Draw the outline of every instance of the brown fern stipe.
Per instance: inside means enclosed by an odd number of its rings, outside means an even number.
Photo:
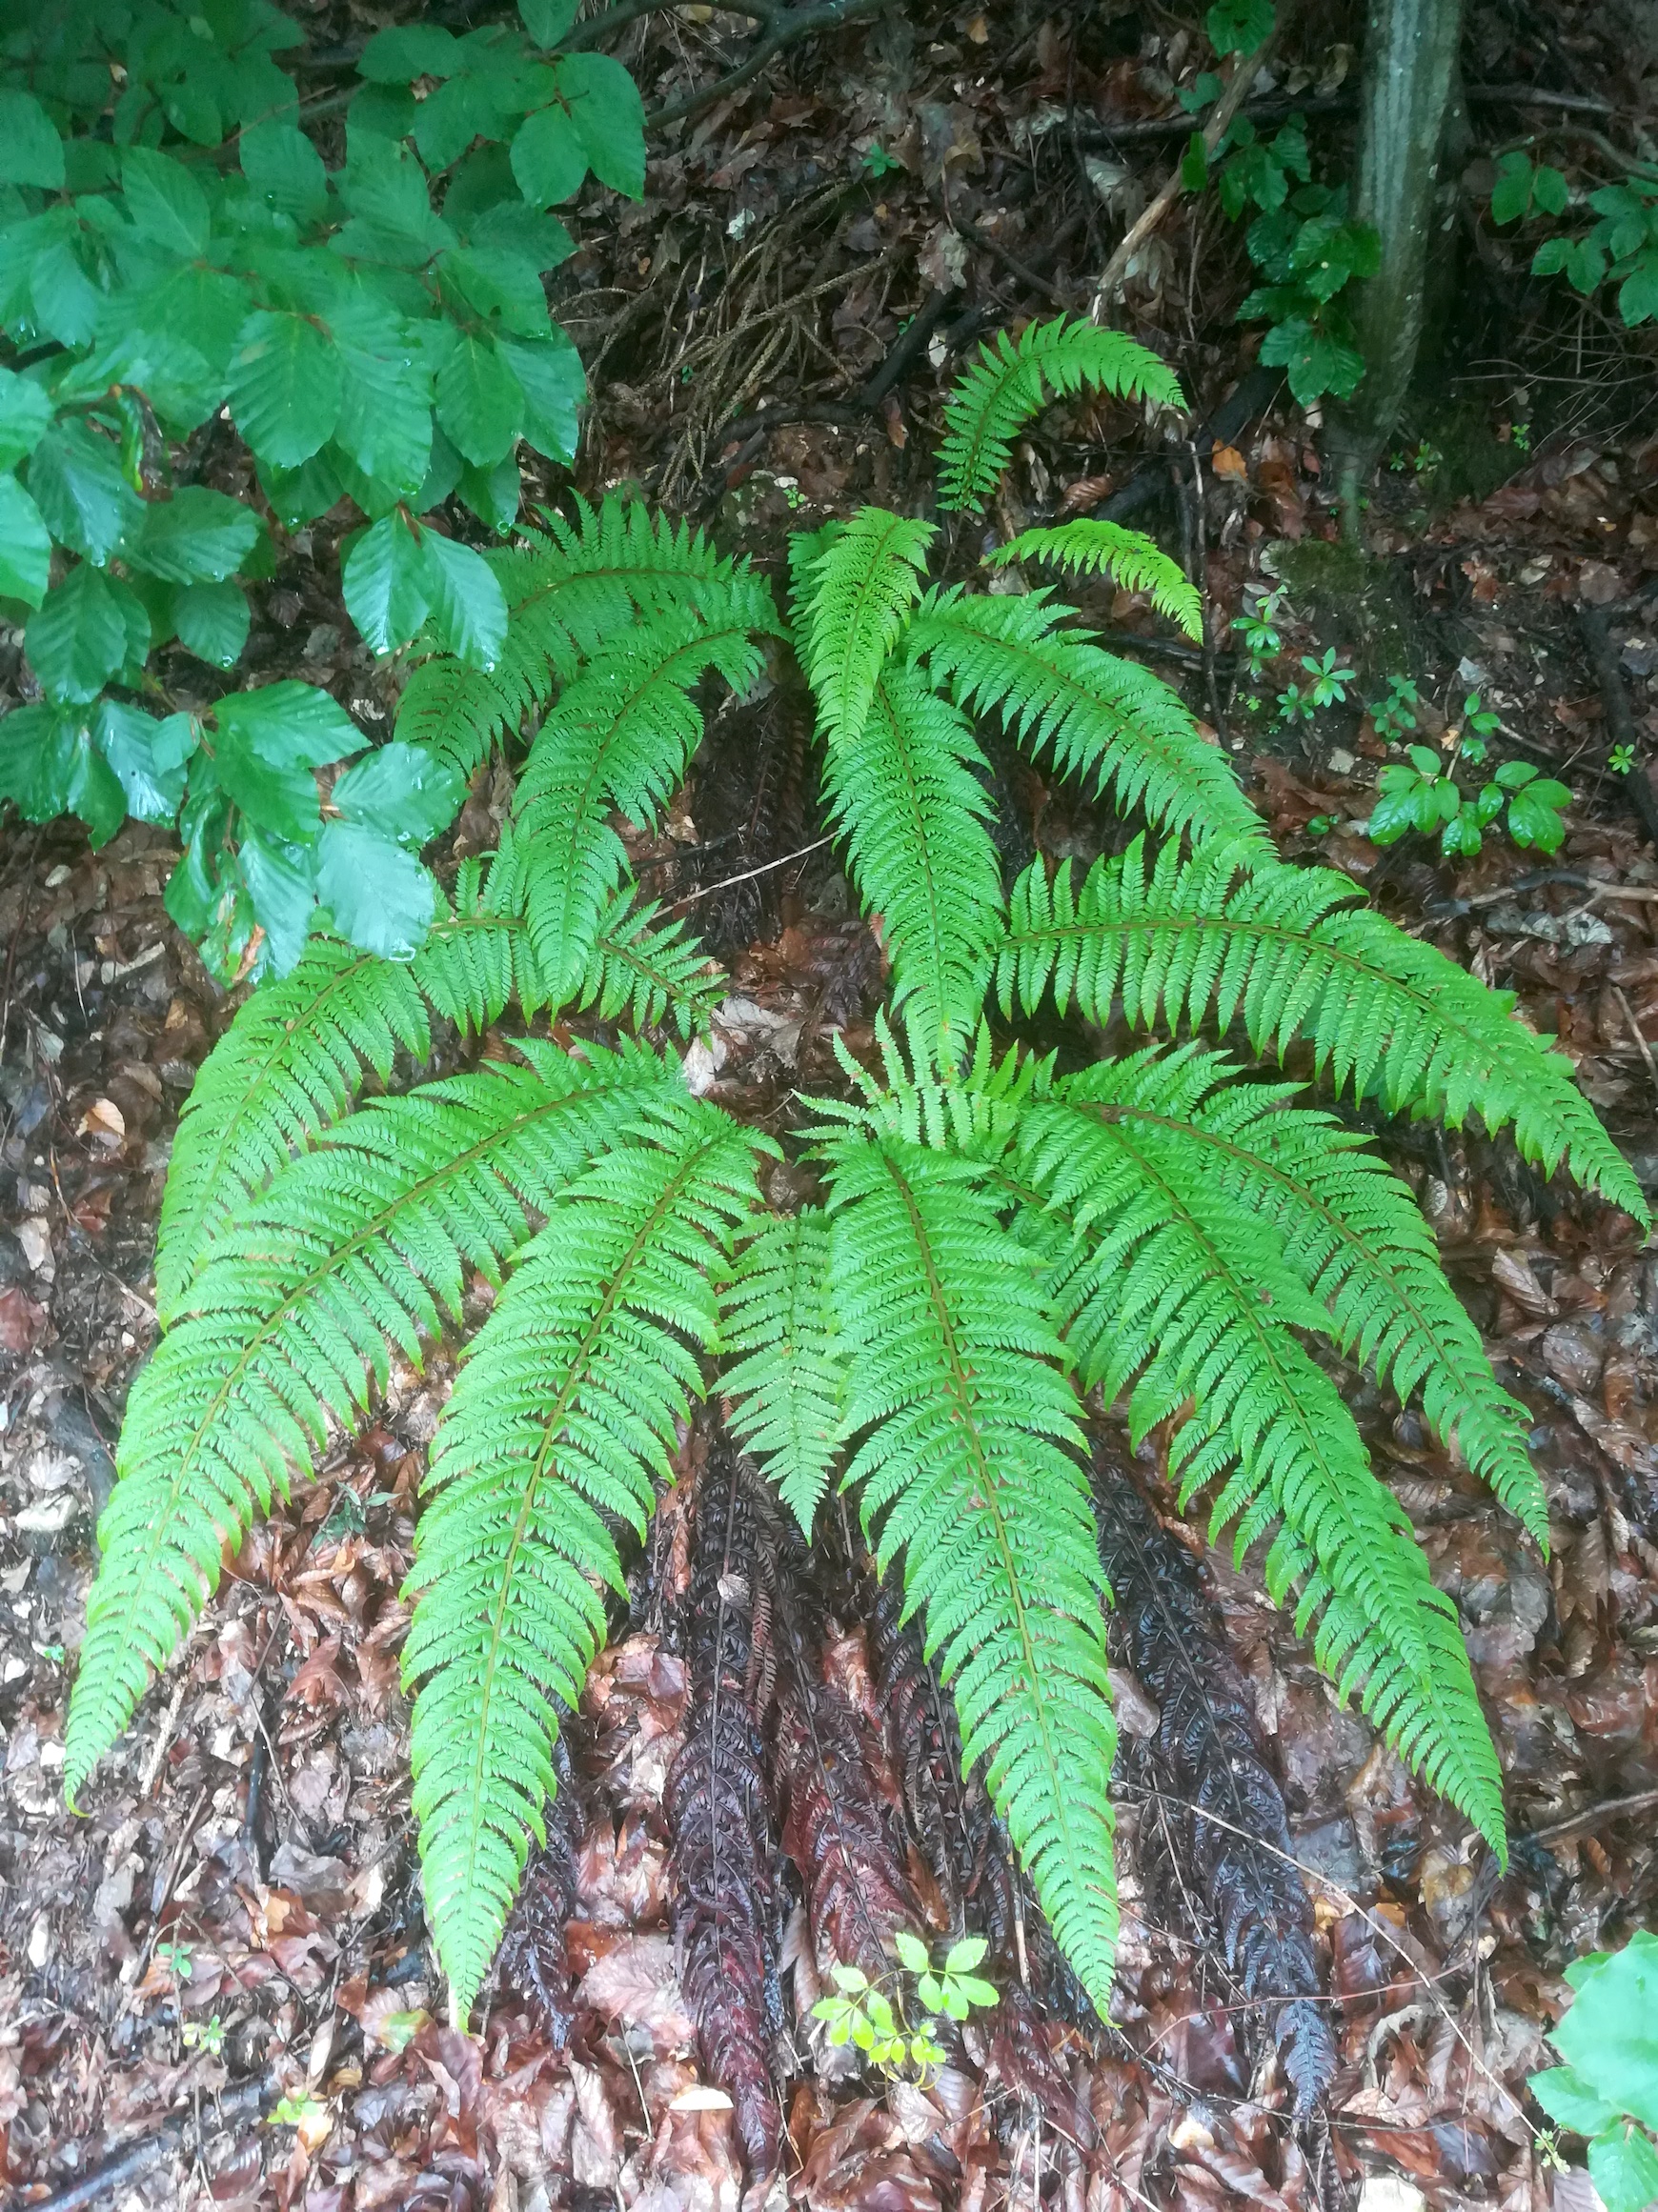
[[[1096,1438],[1094,1467],[1102,1558],[1115,1596],[1114,1625],[1129,1663],[1161,1708],[1154,1750],[1170,1800],[1190,1812],[1181,1822],[1206,1903],[1222,1934],[1227,1963],[1250,2000],[1277,2007],[1275,2035],[1299,2118],[1312,2112],[1337,2070],[1337,2045],[1324,2011],[1314,1950],[1312,1904],[1293,1857],[1283,1795],[1272,1772],[1249,1692],[1187,1552],[1159,1526],[1117,1453]]]
[[[694,1513],[687,1642],[689,1704],[685,1743],[669,1774],[666,1794],[671,1838],[672,1928],[681,1985],[697,2026],[701,2062],[710,2079],[732,2098],[737,2133],[754,2182],[777,2171],[782,2120],[769,2059],[782,2023],[777,1960],[776,1836],[772,1825],[750,1684],[760,1555],[757,1516],[737,1453],[716,1442],[698,1479]]]

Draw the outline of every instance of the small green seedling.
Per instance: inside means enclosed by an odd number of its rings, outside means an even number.
[[[1633,745],[1623,743],[1612,746],[1608,754],[1607,767],[1612,774],[1625,776],[1631,773],[1634,766],[1635,756]]]
[[[1406,675],[1395,674],[1389,677],[1385,695],[1369,706],[1368,710],[1376,734],[1390,743],[1403,741],[1418,727],[1416,710],[1421,703],[1416,683]]]
[[[1252,613],[1248,611],[1232,621],[1231,628],[1242,633],[1244,650],[1247,662],[1245,674],[1250,682],[1260,682],[1267,664],[1283,651],[1282,637],[1275,625],[1284,594],[1282,585],[1260,601]]]
[[[1504,762],[1476,793],[1465,793],[1454,775],[1459,758],[1473,764],[1485,760],[1489,734],[1499,726],[1499,716],[1481,706],[1479,693],[1467,694],[1460,734],[1446,755],[1419,744],[1406,747],[1408,763],[1391,763],[1382,770],[1378,782],[1379,798],[1370,817],[1368,835],[1376,845],[1389,845],[1408,834],[1437,835],[1446,857],[1473,856],[1481,851],[1484,833],[1506,812],[1506,830],[1514,845],[1553,855],[1566,836],[1562,812],[1571,801],[1570,789],[1523,761]]]
[[[191,1974],[194,1947],[189,1942],[161,1942],[154,1947],[154,1956],[157,1961],[179,1981],[187,1981]]]
[[[1301,666],[1311,674],[1312,682],[1306,689],[1313,710],[1345,702],[1347,686],[1356,673],[1351,667],[1338,665],[1336,649],[1331,647],[1318,659],[1306,654],[1301,657]]]
[[[1587,1956],[1565,1969],[1576,1996],[1549,2039],[1567,2062],[1530,2077],[1530,2092],[1563,2130],[1587,2138],[1587,2173],[1607,2212],[1644,2212],[1658,2197],[1658,1937],[1642,1929],[1618,1953]]]
[[[284,2096],[264,2119],[267,2126],[312,2126],[327,2117],[328,2107],[323,2101],[310,2095],[300,2093]]]
[[[861,164],[864,173],[872,179],[878,179],[902,167],[901,163],[877,142],[864,151]]]
[[[992,2007],[1000,2001],[996,1986],[973,1973],[988,1948],[982,1938],[966,1938],[952,1946],[940,1967],[935,1967],[928,1947],[911,1932],[900,1931],[894,1940],[902,1966],[914,1981],[913,1997],[923,2017],[911,2025],[898,1973],[884,1978],[884,1987],[855,1966],[838,1963],[831,1971],[839,1994],[819,2000],[812,2016],[827,2023],[829,2043],[841,2048],[849,2042],[884,2072],[894,2076],[905,2065],[913,2066],[924,2078],[930,2068],[942,2063],[947,2054],[936,2037],[940,2016],[963,2022],[975,2006]]]
[[[217,2058],[222,2052],[225,2039],[225,2025],[216,2014],[205,2022],[185,2022],[182,2031],[182,2041],[187,2050],[200,2050]]]

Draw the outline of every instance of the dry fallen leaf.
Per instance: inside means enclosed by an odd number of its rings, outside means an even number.
[[[117,1149],[125,1140],[127,1133],[125,1119],[119,1108],[110,1098],[98,1097],[87,1110],[77,1126],[77,1134],[91,1136],[109,1149]]]
[[[1212,450],[1209,459],[1210,471],[1216,477],[1247,480],[1247,464],[1239,450],[1229,445],[1218,445]]]

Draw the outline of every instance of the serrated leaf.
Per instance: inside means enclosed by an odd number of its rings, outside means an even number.
[[[492,567],[477,551],[428,528],[421,542],[426,588],[430,595],[432,627],[455,656],[489,671],[495,665],[505,644],[508,625],[508,609],[502,587]]]
[[[895,1932],[893,1942],[902,1964],[918,1975],[924,1974],[929,1970],[930,1959],[927,1946],[910,1931],[901,1929]]]
[[[325,692],[290,680],[225,696],[215,708],[214,768],[227,795],[258,826],[285,843],[305,844],[315,835],[320,815],[313,769],[361,749],[362,737],[353,721]]]
[[[257,457],[274,467],[293,470],[314,455],[333,434],[340,412],[342,380],[339,358],[329,336],[312,316],[293,312],[258,310],[244,322],[231,365],[227,395],[235,425]]]
[[[1634,2125],[1619,2122],[1590,2142],[1587,2155],[1589,2176],[1607,2212],[1648,2212],[1658,2200],[1658,2153],[1649,2138]]]
[[[1618,2108],[1610,2104],[1571,2067],[1562,2065],[1530,2076],[1527,2086],[1534,2097],[1553,2121],[1563,2127],[1587,2137],[1598,2134],[1618,2120]]]
[[[430,465],[432,432],[431,372],[405,319],[390,307],[364,294],[331,315],[331,329],[338,352],[341,378],[340,404],[333,434],[338,447],[370,477],[380,479],[405,497],[419,489]]]
[[[47,596],[27,624],[24,645],[32,669],[48,697],[58,702],[91,702],[125,662],[128,653],[128,617],[122,604],[123,587],[98,568],[82,562]]]
[[[27,91],[9,88],[0,90],[0,184],[32,186],[48,191],[61,191],[65,185],[64,144],[39,100]]]
[[[75,813],[86,823],[94,849],[109,841],[126,817],[126,799],[118,779],[93,744],[85,716],[44,704],[20,709],[0,720],[0,798],[12,798],[28,820],[44,823],[64,813]]]
[[[309,138],[293,123],[274,117],[244,129],[238,140],[238,153],[244,177],[253,191],[302,225],[319,220],[329,206],[327,171],[319,153]]]
[[[187,485],[178,489],[170,499],[147,505],[142,530],[129,551],[132,563],[148,573],[173,583],[218,582],[234,573],[259,538],[259,523],[253,512],[237,499],[200,486]]]
[[[357,61],[358,73],[371,84],[404,85],[422,75],[446,78],[464,63],[461,45],[452,32],[437,25],[414,24],[382,30],[370,38]]]
[[[304,950],[317,902],[315,854],[306,849],[288,846],[252,830],[243,836],[238,857],[255,917],[266,935],[271,966],[276,975],[287,974],[296,965]]]
[[[335,819],[324,825],[317,846],[316,884],[319,900],[330,909],[339,933],[366,950],[395,961],[413,957],[424,940],[435,912],[436,886],[429,871],[393,840],[359,824]]]
[[[33,452],[53,420],[53,402],[43,386],[8,369],[0,369],[0,468],[10,469]]]
[[[54,540],[102,567],[144,521],[144,503],[121,471],[117,448],[72,417],[59,422],[40,439],[30,463],[29,490]]]
[[[414,637],[427,617],[431,603],[429,564],[423,540],[425,533],[399,512],[384,515],[357,539],[343,566],[342,586],[346,608],[371,649],[380,655],[391,653]]]
[[[139,820],[167,826],[174,823],[184,797],[189,754],[178,746],[178,724],[190,725],[188,716],[172,716],[161,721],[126,703],[106,699],[99,702],[92,722],[93,738],[122,787],[127,811]]]
[[[987,1953],[988,1945],[984,1938],[969,1937],[957,1941],[947,1953],[945,1964],[946,1972],[953,1975],[968,1973],[980,1963]]]
[[[19,600],[37,610],[43,602],[50,580],[51,539],[34,500],[13,475],[0,476],[0,595]]]
[[[584,139],[568,109],[556,102],[529,115],[514,136],[511,152],[513,173],[526,201],[541,210],[572,199],[588,171],[588,156]]]
[[[537,46],[544,49],[553,47],[567,34],[575,20],[577,0],[518,0],[520,14],[531,40]]]
[[[1271,32],[1274,21],[1273,0],[1217,0],[1204,16],[1204,28],[1218,54],[1252,53]]]
[[[532,344],[508,338],[497,340],[497,349],[521,386],[524,401],[522,434],[527,442],[546,457],[568,465],[574,460],[580,432],[580,410],[586,399],[586,377],[578,352],[562,332],[555,331],[551,342]]]
[[[150,147],[130,147],[123,152],[122,172],[128,212],[140,235],[182,258],[193,258],[205,252],[211,232],[211,216],[207,197],[196,178],[176,160]]]
[[[602,182],[637,200],[643,196],[645,162],[643,103],[637,85],[627,69],[612,56],[589,51],[567,55],[556,64],[557,94],[568,108],[594,174]]]
[[[454,763],[425,746],[395,739],[371,753],[336,778],[330,799],[342,817],[377,830],[418,850],[448,827],[466,796],[466,778]]]
[[[235,582],[199,582],[181,589],[173,600],[172,618],[177,636],[186,649],[211,665],[227,670],[234,666],[246,647],[252,617],[246,594]]]
[[[495,342],[488,336],[460,332],[447,359],[439,369],[435,380],[436,418],[459,453],[477,467],[492,468],[510,452],[523,424],[525,393]]]

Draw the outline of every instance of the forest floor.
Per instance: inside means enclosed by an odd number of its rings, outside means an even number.
[[[64,1712],[126,1388],[154,1336],[150,1254],[173,1125],[197,1066],[234,1011],[164,915],[165,843],[135,825],[95,855],[69,821],[0,835],[0,2183],[22,2204],[188,2205],[732,2212],[743,2183],[728,2101],[701,2081],[668,1934],[665,1780],[685,1725],[684,1558],[673,1502],[575,1730],[574,2033],[556,2050],[544,2016],[503,1982],[477,2041],[449,2030],[420,1914],[397,1666],[418,1478],[447,1368],[398,1374],[374,1425],[248,1541],[190,1643],[70,1818],[60,1800]],[[1461,1618],[1506,1770],[1513,1852],[1506,1873],[1325,1687],[1248,1559],[1211,1558],[1206,1587],[1284,1792],[1341,2063],[1320,2110],[1298,2122],[1267,2032],[1192,1880],[1186,1810],[1157,1765],[1157,1707],[1122,1666],[1123,1938],[1111,2031],[1091,2039],[1052,2009],[1040,2067],[969,2034],[930,2084],[825,2069],[806,2044],[811,1960],[797,1958],[781,2189],[815,2212],[1119,2212],[1168,2208],[1582,2204],[1539,2148],[1525,2094],[1573,1959],[1658,1912],[1658,1263],[1630,1220],[1540,1181],[1503,1145],[1393,1128],[1382,1139],[1416,1189],[1503,1381],[1530,1406],[1554,1541],[1547,1560],[1409,1415],[1347,1372],[1349,1401]],[[1653,362],[1572,301],[1546,296],[1470,212],[1455,373],[1403,437],[1369,518],[1373,571],[1342,554],[1310,429],[1280,390],[1188,452],[1110,405],[1054,408],[1020,450],[998,532],[1149,486],[1141,520],[1202,575],[1212,651],[1181,651],[1133,595],[1085,591],[1090,618],[1181,686],[1235,760],[1286,855],[1330,860],[1556,1036],[1648,1190],[1658,1191],[1658,857],[1608,751],[1621,733],[1658,752],[1658,472]],[[555,304],[584,350],[596,394],[575,480],[586,494],[638,486],[778,573],[787,531],[873,499],[912,510],[926,499],[943,390],[984,331],[1088,299],[1088,282],[1181,144],[1154,133],[1191,41],[1149,12],[915,5],[792,53],[658,140],[644,202],[584,201]],[[780,668],[764,698],[722,708],[662,838],[634,847],[645,881],[703,932],[733,983],[696,1075],[747,1118],[795,1126],[795,1093],[837,1086],[832,1039],[867,1052],[883,968],[817,821],[799,689]],[[1380,852],[1364,835],[1384,741],[1360,707],[1411,674],[1428,745],[1458,725],[1470,691],[1502,718],[1493,756],[1531,760],[1574,791],[1566,846],[1546,865],[1497,836],[1454,867],[1416,836]],[[1242,253],[1211,199],[1168,225],[1123,312],[1179,369],[1203,425],[1247,375]],[[293,536],[256,608],[250,670],[325,683],[370,732],[389,726],[396,680],[343,641],[331,520]],[[1569,84],[1627,123],[1653,94],[1593,10],[1554,10],[1535,39],[1473,7],[1473,64],[1488,85]],[[742,49],[691,9],[640,22],[626,51],[655,105],[709,81]],[[1092,808],[1001,761],[1029,844],[1090,859],[1108,835]],[[1274,696],[1326,647],[1360,671],[1345,701],[1286,727]],[[1230,621],[1279,583],[1284,655],[1252,687]],[[825,1665],[854,1704],[871,1702],[864,1625],[846,1608],[824,1634]],[[459,842],[487,847],[511,794],[504,768],[475,789]],[[1340,50],[1282,68],[1285,92],[1340,90]],[[1162,1481],[1155,1437],[1137,1470],[1166,1528],[1201,1551]],[[1059,2074],[1093,2125],[1077,2126],[1033,2085]],[[319,38],[363,35],[343,6],[317,10]],[[879,1728],[864,1732],[869,1772],[896,1803]],[[1489,104],[1475,114],[1495,145],[1516,117]],[[192,663],[163,672],[188,704]]]

